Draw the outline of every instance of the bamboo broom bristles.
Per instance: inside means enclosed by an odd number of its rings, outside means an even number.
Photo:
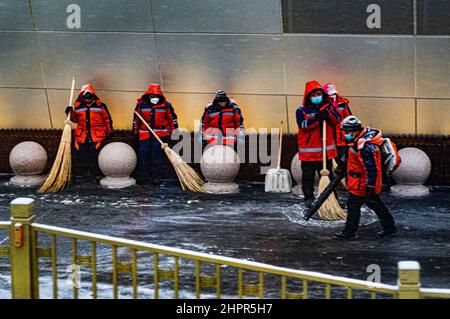
[[[142,117],[139,113],[135,111],[135,113],[138,117],[155,137],[161,145],[166,155],[174,168],[183,190],[188,190],[194,192],[205,193],[204,182],[194,169],[185,162],[182,158],[157,136],[150,126]]]
[[[331,193],[329,197],[325,201],[319,209],[318,214],[319,218],[326,221],[333,221],[342,220],[346,218],[346,213],[342,209],[334,193]],[[323,142],[322,146],[323,148],[323,168],[320,173],[321,175],[318,192],[320,197],[320,195],[330,183],[329,172],[326,168],[327,155],[326,154],[326,121],[323,121],[323,134],[322,138]]]
[[[65,122],[62,136],[55,160],[47,178],[38,190],[39,193],[48,192],[55,193],[63,190],[70,184],[71,176],[71,169],[72,165],[71,158],[71,127],[69,123],[70,119],[70,113],[69,113]],[[70,98],[69,105],[72,105],[75,83],[75,77],[73,77],[72,81]]]

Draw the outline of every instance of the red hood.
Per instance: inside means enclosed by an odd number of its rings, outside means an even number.
[[[98,105],[102,103],[101,102],[96,92],[93,87],[90,83],[88,83],[82,86],[78,96],[74,104],[74,106],[78,106],[81,104],[82,100],[82,95],[86,92],[90,92],[94,95],[94,99],[97,103]]]
[[[142,103],[144,96],[152,94],[158,95],[159,96],[165,100],[165,97],[163,93],[159,84],[153,84],[150,84],[146,91],[144,93],[137,101],[138,103]]]
[[[306,106],[306,99],[310,93],[314,90],[319,89],[323,92],[324,96],[324,100],[328,96],[322,87],[318,82],[313,80],[306,83],[305,88],[305,90],[303,100],[303,106]]]
[[[322,87],[325,92],[329,95],[330,90],[334,90],[336,94],[336,104],[338,104],[342,102],[345,102],[347,105],[349,102],[349,101],[341,96],[337,90],[335,85],[333,85],[335,84],[330,82],[328,83],[327,83]]]

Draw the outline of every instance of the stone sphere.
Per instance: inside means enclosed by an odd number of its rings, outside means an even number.
[[[431,171],[431,162],[429,158],[426,153],[419,149],[410,147],[400,149],[399,154],[401,158],[401,163],[397,170],[393,174],[394,179],[398,184],[405,185],[421,185],[427,180],[430,175]]]
[[[209,182],[224,183],[233,181],[237,175],[239,171],[240,167],[240,160],[238,155],[231,147],[222,145],[213,145],[206,148],[203,154],[201,161],[201,170],[204,176]]]
[[[299,158],[299,156],[297,152],[292,159],[291,164],[291,173],[294,179],[298,185],[301,185],[302,183],[302,176],[301,161]],[[317,174],[315,174],[315,184],[318,184],[319,182],[319,178]]]
[[[47,165],[47,153],[45,149],[39,144],[35,142],[31,141],[27,141],[18,144],[12,149],[9,156],[9,160],[10,166],[13,172],[17,175],[37,175],[43,173]]]
[[[118,142],[112,142],[114,143],[107,144],[101,151],[99,155],[98,160],[99,167],[105,176],[110,177],[129,177],[135,169],[137,162],[137,157],[135,152],[133,148],[126,143]]]

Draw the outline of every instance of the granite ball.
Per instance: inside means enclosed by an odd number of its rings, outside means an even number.
[[[407,185],[421,185],[426,182],[431,172],[431,162],[427,154],[421,150],[416,148],[410,147],[400,149],[399,154],[401,159],[401,163],[397,170],[394,171],[393,176],[395,180],[398,184]]]
[[[43,173],[47,165],[47,153],[45,149],[39,144],[35,142],[31,141],[27,141],[18,144],[12,149],[9,156],[9,160],[10,166],[13,172],[17,175],[38,175]]]
[[[214,145],[206,148],[201,160],[201,170],[205,178],[210,182],[220,182],[224,183],[233,181],[236,177],[239,172],[240,166],[240,160],[238,155],[231,147],[223,145]]]
[[[102,149],[99,155],[98,160],[99,167],[105,176],[100,182],[101,186],[108,188],[123,188],[131,186],[137,182],[132,178],[130,176],[133,172],[137,164],[137,157],[133,148],[128,144],[120,142],[115,142],[107,145]]]

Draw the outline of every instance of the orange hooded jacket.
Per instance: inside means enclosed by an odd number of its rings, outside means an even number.
[[[77,98],[74,104],[74,109],[71,114],[70,119],[73,122],[78,124],[74,132],[74,137],[75,149],[79,149],[79,143],[85,143],[88,138],[90,141],[96,143],[96,148],[98,149],[109,134],[113,131],[112,120],[106,105],[100,100],[92,85],[88,83],[89,84],[83,85]],[[86,92],[91,92],[94,96],[94,100],[89,104],[83,101],[82,95]]]

